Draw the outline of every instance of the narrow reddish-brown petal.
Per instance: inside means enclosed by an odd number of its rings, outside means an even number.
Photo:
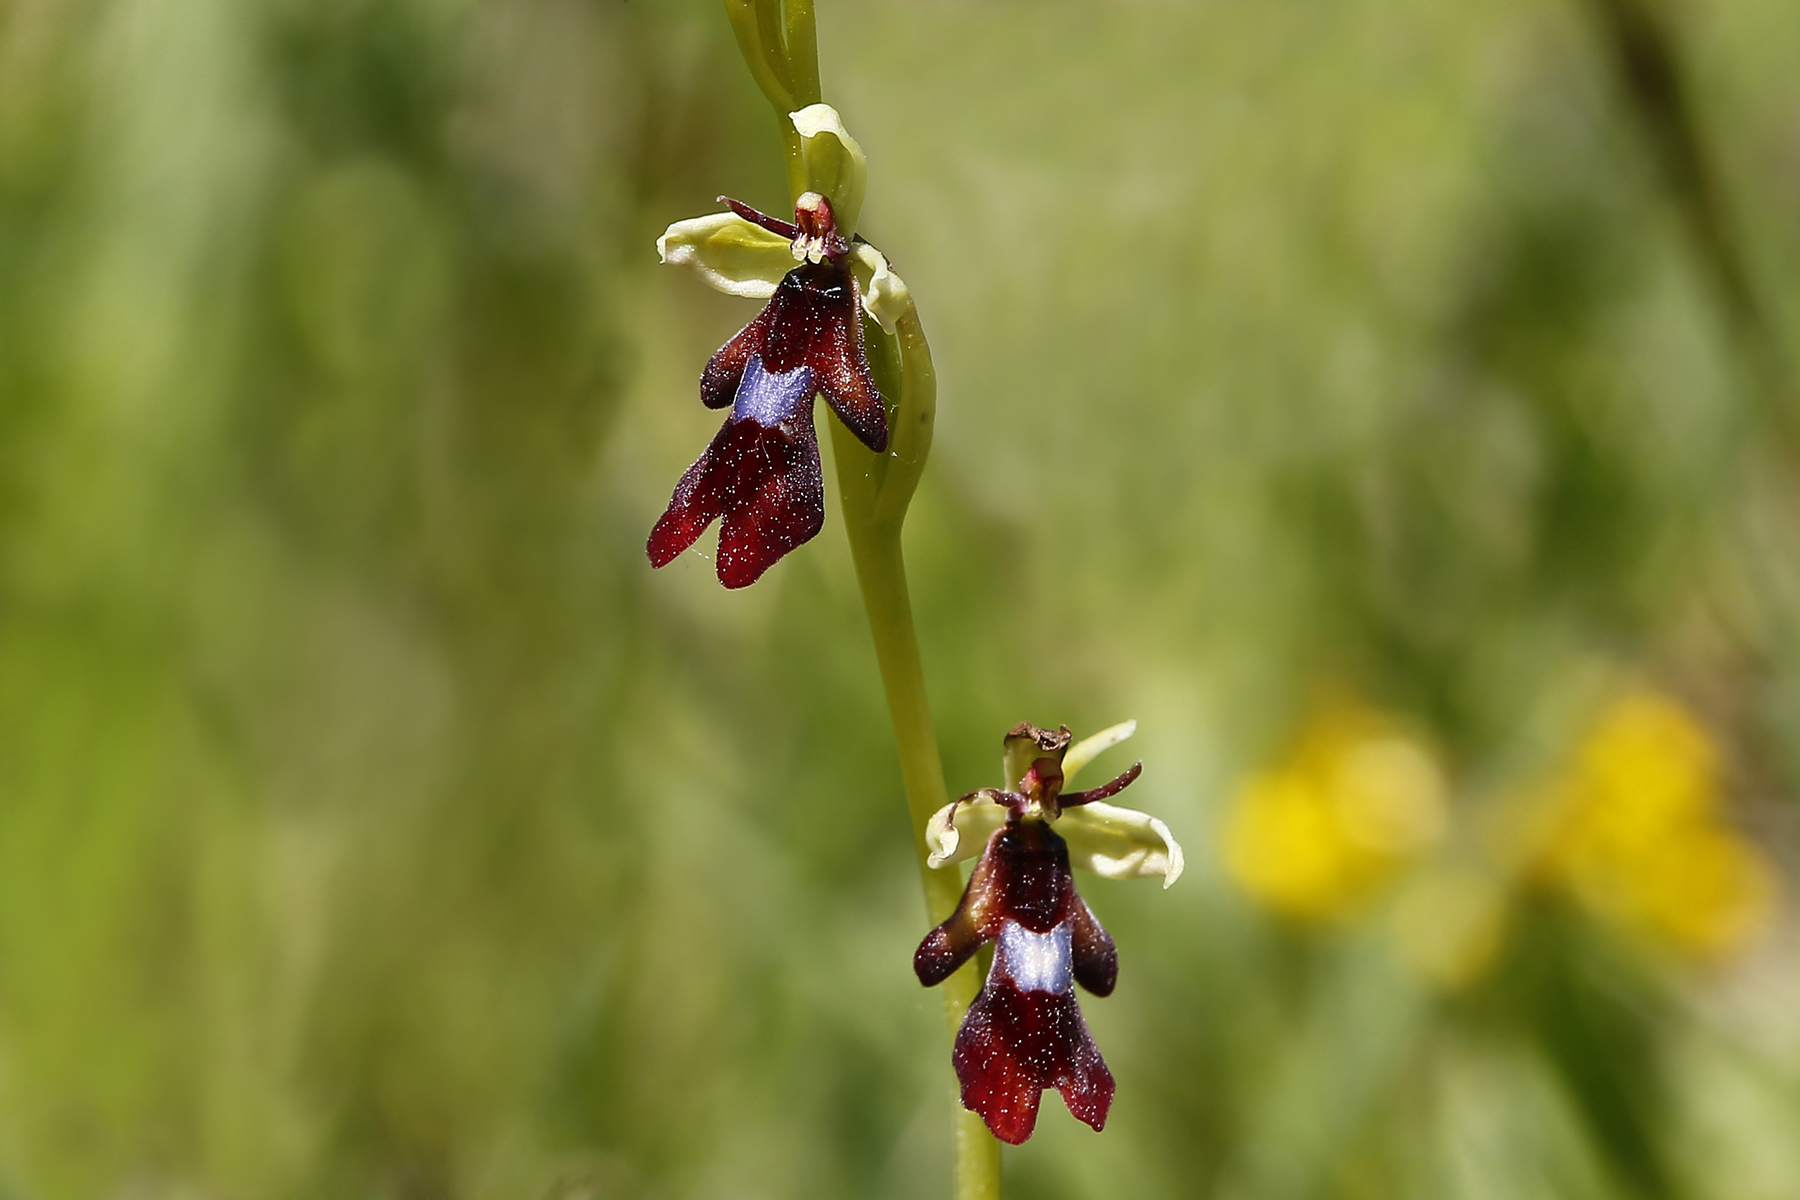
[[[1020,794],[995,788],[981,788],[964,794],[958,798],[957,804],[965,804],[981,799],[987,799],[1006,807],[1016,815],[1022,811],[1026,803],[1026,798]]]
[[[1085,901],[1075,894],[1070,909],[1070,922],[1072,929],[1073,974],[1075,981],[1097,997],[1109,996],[1115,988],[1117,976],[1117,955],[1115,943]]]
[[[1088,803],[1107,799],[1121,792],[1141,775],[1142,765],[1141,760],[1109,782],[1096,788],[1080,792],[1065,794],[1059,798],[1059,807],[1064,809]]]
[[[747,221],[790,241],[798,237],[801,231],[798,225],[768,215],[741,201],[725,196],[717,196],[717,201],[725,204],[737,215]]]
[[[704,405],[709,408],[723,408],[732,403],[749,359],[762,351],[769,327],[776,315],[773,299],[754,319],[735,335],[709,359],[702,373],[700,388]]]

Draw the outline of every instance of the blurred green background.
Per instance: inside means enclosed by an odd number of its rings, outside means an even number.
[[[1122,952],[1119,992],[1085,1009],[1120,1086],[1109,1129],[1095,1137],[1048,1098],[1037,1137],[1005,1160],[1012,1197],[1791,1199],[1800,1193],[1800,932],[1791,906],[1800,746],[1800,411],[1789,371],[1800,314],[1800,7],[1787,0],[1278,0],[871,0],[820,4],[825,88],[872,160],[864,226],[917,294],[942,375],[938,443],[907,532],[916,603],[951,791],[996,783],[1000,734],[1021,718],[1085,731],[1136,716],[1146,773],[1132,795],[1184,839],[1190,871],[1178,885],[1085,883]],[[654,236],[724,193],[782,208],[778,134],[711,0],[12,0],[0,13],[0,1197],[792,1198],[945,1196],[953,1083],[938,1001],[909,971],[925,923],[874,661],[838,521],[748,592],[725,593],[698,552],[652,574],[642,539],[718,420],[696,403],[699,366],[755,309],[656,265]]]

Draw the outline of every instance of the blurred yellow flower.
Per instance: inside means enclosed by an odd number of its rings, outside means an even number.
[[[1362,705],[1339,701],[1309,720],[1285,762],[1249,778],[1236,798],[1222,841],[1227,871],[1252,897],[1283,915],[1306,920],[1332,920],[1352,915],[1440,835],[1445,819],[1445,785],[1442,771],[1429,751],[1390,718]]]
[[[1549,833],[1538,867],[1545,880],[1566,887],[1585,907],[1606,921],[1691,957],[1720,957],[1740,948],[1769,920],[1775,896],[1774,871],[1763,853],[1725,822],[1720,754],[1710,734],[1684,706],[1661,693],[1639,689],[1610,704],[1577,750],[1572,763],[1549,787]]]

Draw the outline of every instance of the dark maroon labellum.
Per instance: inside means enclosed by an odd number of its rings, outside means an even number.
[[[820,532],[824,516],[822,481],[812,409],[813,394],[820,394],[857,437],[872,450],[882,452],[888,445],[887,411],[867,366],[857,286],[840,250],[836,257],[798,266],[782,279],[764,310],[710,359],[701,377],[701,398],[708,408],[732,408],[729,417],[704,454],[682,476],[667,510],[650,534],[646,550],[654,567],[663,566],[691,546],[714,519],[722,518],[717,571],[722,584],[733,589],[751,584],[778,559]],[[775,221],[732,201],[733,209],[765,226],[836,238],[824,200],[817,200],[796,225]]]
[[[1012,1144],[1023,1143],[1034,1129],[1042,1091],[1055,1086],[1073,1115],[1098,1130],[1104,1127],[1115,1084],[1088,1030],[1073,992],[1076,982],[1099,997],[1110,994],[1117,980],[1115,944],[1075,890],[1065,843],[1045,822],[1014,818],[994,833],[977,864],[956,912],[925,938],[915,955],[915,973],[927,987],[942,982],[987,942],[995,943],[994,961],[983,988],[962,1022],[952,1054],[964,1105],[981,1115],[995,1137]]]
[[[652,566],[661,567],[689,547],[715,518],[722,517],[716,570],[719,580],[730,589],[749,585],[784,554],[818,534],[824,520],[821,466],[812,417],[813,400],[807,366],[782,375],[770,374],[753,355],[732,414],[700,458],[681,476],[669,508],[651,531],[647,549]]]

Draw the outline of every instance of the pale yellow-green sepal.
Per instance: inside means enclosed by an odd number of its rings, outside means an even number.
[[[673,223],[656,242],[662,262],[689,268],[712,288],[730,295],[756,299],[768,299],[795,264],[791,242],[730,212],[707,215]]]
[[[1183,852],[1164,822],[1145,813],[1100,802],[1095,802],[1064,811],[1054,828],[1067,842],[1071,865],[1115,880],[1162,876],[1165,889],[1174,883],[1184,869]]]
[[[1004,825],[1009,812],[1004,806],[985,796],[977,795],[943,806],[927,823],[926,838],[929,851],[928,865],[934,869],[949,863],[959,862],[974,857],[981,852],[994,832]]]
[[[1068,845],[1071,865],[1111,879],[1129,879],[1160,876],[1166,889],[1184,872],[1184,852],[1164,822],[1145,813],[1098,801],[1065,811],[1053,826]],[[944,806],[927,822],[928,865],[934,868],[976,857],[1007,819],[1007,808],[986,796],[979,795]]]
[[[863,306],[887,333],[894,334],[898,321],[912,304],[907,285],[890,267],[884,256],[869,243],[858,243],[853,246],[850,257],[850,266],[857,279]]]
[[[801,140],[801,156],[808,190],[823,194],[830,202],[838,233],[847,239],[854,232],[867,187],[867,162],[861,146],[847,133],[837,110],[820,102],[788,114]]]

